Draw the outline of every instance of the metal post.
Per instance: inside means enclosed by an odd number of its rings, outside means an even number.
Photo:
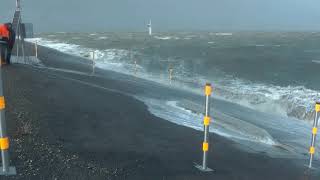
[[[92,75],[95,74],[95,51],[93,51],[92,54]]]
[[[19,52],[19,36],[17,33],[17,37],[16,48],[17,51],[16,56],[18,60]],[[18,32],[18,29],[17,30]]]
[[[312,133],[311,145],[309,151],[310,155],[309,164],[309,168],[312,168],[312,164],[313,158],[315,151],[315,144],[318,124],[320,108],[320,102],[316,102],[315,108],[315,112],[316,112],[313,124]]]
[[[15,40],[17,40],[16,45],[17,52],[16,55],[18,60],[19,56],[19,51],[20,37],[20,17],[19,17],[16,29],[16,35],[17,39]]]
[[[38,42],[36,40],[35,45],[35,57],[38,58]]]
[[[172,83],[173,75],[173,68],[171,66],[169,69],[169,75],[170,85]]]
[[[25,52],[24,49],[25,51],[24,47],[25,43],[24,45],[24,37],[21,38],[22,45],[21,43],[22,51],[23,62],[26,64],[25,56]]]
[[[205,114],[203,122],[204,126],[204,139],[202,147],[203,151],[203,157],[202,166],[200,165],[196,165],[196,167],[202,171],[208,172],[213,170],[207,167],[207,161],[209,146],[209,127],[211,119],[210,114],[210,97],[212,92],[212,88],[210,83],[207,83],[205,86]]]
[[[21,9],[20,0],[16,0],[16,6],[17,10],[20,10]]]
[[[2,72],[2,68],[0,65],[0,146],[2,161],[2,166],[0,170],[0,175],[14,175],[16,174],[16,170],[15,167],[10,167],[9,164],[9,151],[8,153],[9,147],[9,139],[7,135],[5,117],[5,100],[3,95],[3,91]],[[4,51],[4,48],[1,46],[0,50],[1,52]]]
[[[134,61],[135,67],[135,76],[137,73],[137,61],[136,60]]]
[[[205,89],[205,95],[206,99],[205,104],[205,110],[204,127],[204,134],[203,151],[203,161],[202,165],[204,170],[208,169],[207,168],[207,153],[209,146],[209,133],[210,115],[210,104],[209,97],[210,99],[212,89],[210,84],[206,84]]]

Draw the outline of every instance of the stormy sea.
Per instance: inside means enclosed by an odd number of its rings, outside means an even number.
[[[186,98],[162,94],[161,96],[135,95],[136,98],[142,101],[147,105],[150,112],[157,116],[177,124],[193,128],[202,131],[203,105],[203,99],[195,98],[203,95],[203,87],[206,82],[210,82],[213,87],[213,103],[212,107],[213,125],[210,130],[218,134],[237,141],[241,141],[251,151],[263,151],[267,148],[273,148],[268,153],[272,156],[292,156],[306,158],[311,134],[311,123],[314,117],[314,105],[320,96],[320,84],[317,78],[320,74],[320,33],[306,32],[190,32],[155,33],[152,37],[145,33],[74,33],[59,32],[37,34],[35,38],[26,40],[69,54],[85,58],[89,61],[93,60],[96,68],[114,71],[156,83],[166,88],[177,89],[193,94],[193,98]]]

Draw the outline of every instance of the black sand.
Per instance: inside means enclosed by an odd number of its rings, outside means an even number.
[[[209,156],[209,167],[213,168],[216,172],[204,173],[194,168],[194,162],[201,162],[202,154],[201,147],[203,133],[189,128],[173,124],[165,120],[156,117],[148,112],[146,105],[129,96],[102,88],[100,86],[121,91],[143,93],[144,90],[136,86],[131,82],[117,81],[117,73],[107,72],[111,77],[100,78],[80,76],[48,70],[42,70],[24,65],[14,64],[3,68],[5,95],[7,102],[6,116],[11,140],[11,156],[12,164],[16,166],[18,175],[13,177],[0,177],[0,179],[110,179],[133,179],[137,180],[146,179],[154,180],[175,179],[187,180],[204,179],[230,180],[235,179],[270,180],[320,179],[317,171],[308,172],[303,165],[304,160],[284,159],[275,159],[262,154],[247,153],[235,147],[233,142],[211,133]],[[41,60],[48,66],[90,72],[90,67],[81,59],[41,47],[39,51]],[[97,87],[75,81],[66,79],[75,76],[84,81],[99,85]]]

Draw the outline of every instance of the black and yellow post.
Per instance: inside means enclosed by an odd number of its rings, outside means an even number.
[[[211,119],[210,114],[210,99],[212,92],[212,88],[211,84],[207,83],[204,90],[205,92],[205,114],[203,122],[204,128],[204,140],[202,144],[203,156],[203,158],[202,165],[196,165],[196,167],[202,171],[211,171],[213,170],[207,167],[207,162],[209,146],[209,128]]]
[[[0,170],[0,175],[4,175],[6,176],[10,175],[14,175],[16,174],[16,170],[15,167],[9,166],[10,161],[9,158],[9,140],[6,129],[5,112],[5,99],[3,93],[2,71],[2,66],[0,66],[0,146],[2,162],[2,166]],[[1,55],[2,51],[5,51],[5,47],[4,49],[2,45],[0,48],[0,53]],[[1,60],[0,62],[2,62],[2,58],[6,57],[5,56],[1,56]]]
[[[312,168],[312,163],[315,151],[315,146],[316,136],[318,129],[319,114],[320,110],[320,102],[316,102],[315,108],[315,112],[316,112],[313,124],[312,133],[311,145],[309,151],[310,155],[309,164],[309,168]]]

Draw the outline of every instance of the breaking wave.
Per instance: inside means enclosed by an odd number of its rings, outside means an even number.
[[[235,140],[241,140],[248,141],[270,145],[276,145],[278,144],[271,136],[267,131],[254,125],[236,118],[220,113],[214,112],[215,116],[213,124],[209,130],[213,132],[222,136]],[[159,117],[170,121],[177,124],[189,127],[201,131],[203,130],[203,125],[202,123],[203,115],[181,106],[180,102],[174,101],[170,101],[162,102],[162,100],[152,99],[148,99],[139,97],[137,98],[143,101],[148,105],[150,112]]]
[[[182,87],[193,92],[200,93],[202,94],[201,90],[204,83],[210,82],[214,85],[215,91],[215,96],[259,111],[286,116],[307,120],[312,120],[314,116],[314,103],[320,95],[318,91],[312,90],[302,86],[288,86],[284,87],[260,83],[255,83],[245,80],[229,76],[219,72],[216,68],[211,71],[217,71],[216,75],[212,75],[208,77],[204,77],[190,70],[189,65],[180,59],[181,63],[177,63],[173,72],[173,81],[176,82],[170,86]],[[155,67],[150,69],[150,63],[159,63],[161,66],[161,59],[156,62],[149,60],[151,58],[136,50],[131,52],[126,49],[108,49],[100,50],[85,47],[80,45],[66,43],[55,40],[50,40],[42,38],[35,38],[27,40],[33,42],[37,41],[41,45],[61,51],[70,54],[86,58],[90,58],[90,52],[95,51],[96,55],[96,61],[98,67],[129,74],[136,75],[135,73],[138,69],[140,77],[155,81],[162,83],[169,84],[169,73],[167,72],[163,73],[154,71]],[[139,56],[145,60],[135,65],[133,61],[130,57],[133,53],[135,56]],[[167,40],[173,38],[168,36],[155,36],[156,39]]]
[[[155,39],[164,40],[169,40],[173,38],[169,36],[168,36],[154,36]]]

